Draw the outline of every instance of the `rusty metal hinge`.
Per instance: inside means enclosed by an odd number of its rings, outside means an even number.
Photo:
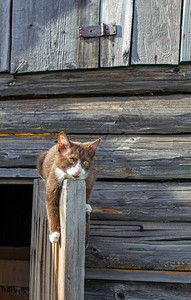
[[[112,24],[107,24],[109,25],[103,24],[102,25],[88,26],[80,26],[79,29],[79,37],[87,38],[100,37],[105,36],[116,35],[116,25]]]

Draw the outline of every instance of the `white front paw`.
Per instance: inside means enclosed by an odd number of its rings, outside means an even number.
[[[86,204],[86,212],[90,214],[92,211],[92,207],[88,204]]]
[[[60,236],[60,232],[53,232],[53,233],[49,235],[49,239],[51,243],[57,243],[59,240]]]

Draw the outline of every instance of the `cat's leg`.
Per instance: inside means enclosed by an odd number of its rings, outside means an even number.
[[[49,238],[51,243],[55,243],[59,241],[60,235],[60,228],[59,215],[59,211],[58,207],[60,190],[60,185],[57,179],[53,173],[48,179],[46,185],[46,207],[50,233]]]

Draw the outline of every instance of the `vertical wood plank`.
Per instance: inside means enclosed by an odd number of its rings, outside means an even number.
[[[59,295],[58,298],[60,300],[70,300],[68,299],[77,300],[84,300],[84,286],[85,270],[84,272],[85,264],[85,223],[86,225],[85,217],[86,219],[85,210],[85,198],[86,193],[85,182],[80,180],[78,181],[69,180],[65,180],[60,199],[60,209],[61,231],[61,241],[60,258],[59,265],[58,288]]]
[[[5,72],[9,71],[9,66],[10,46],[10,17],[11,11],[10,13],[11,0],[3,0],[5,1],[0,1],[0,44],[0,72]]]
[[[132,53],[131,64],[179,64],[179,48],[181,16],[181,0],[162,0],[164,1],[156,0],[151,1],[147,0],[143,2],[139,0],[135,0],[134,11],[133,33],[132,44]]]
[[[98,68],[99,66],[99,38],[93,38],[89,39],[79,38],[78,41],[79,41],[78,46],[78,68]],[[87,0],[83,0],[82,3],[81,8],[79,12],[79,26],[99,25],[99,21],[100,1],[98,0],[93,0],[91,1]]]
[[[183,16],[182,27],[181,46],[181,54],[180,61],[183,62],[187,61],[191,61],[191,4],[190,0],[184,0],[183,3]]]
[[[23,72],[38,71],[55,70],[97,67],[98,63],[98,39],[89,41],[90,42],[79,39],[78,34],[78,28],[84,23],[87,25],[93,25],[90,23],[98,20],[99,12],[99,0],[84,0],[80,1],[74,0],[59,0],[55,2],[54,0],[32,0],[26,1],[18,0],[13,2],[12,48],[11,63],[11,71],[13,74],[22,63],[22,67],[18,71],[19,73]]]
[[[100,40],[100,67],[126,66],[130,65],[129,64],[130,51],[131,37],[132,23],[133,7],[133,0],[121,0],[117,1],[113,0],[101,0],[100,15],[100,23],[111,24],[117,24],[117,33],[115,36],[103,37]]]
[[[66,180],[64,182],[60,198],[60,211],[61,233],[61,238],[60,243],[55,244],[51,244],[49,240],[49,232],[47,224],[47,219],[45,205],[45,182],[41,180],[34,180],[34,187],[33,205],[32,222],[31,245],[30,276],[30,300],[84,300],[85,256],[85,213],[86,191],[85,182],[83,181]]]

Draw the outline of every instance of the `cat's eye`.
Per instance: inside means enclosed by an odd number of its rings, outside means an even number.
[[[88,166],[89,164],[89,162],[88,161],[84,161],[83,164],[84,166]]]
[[[75,161],[71,158],[68,159],[68,160],[70,164],[73,164],[74,162]]]

